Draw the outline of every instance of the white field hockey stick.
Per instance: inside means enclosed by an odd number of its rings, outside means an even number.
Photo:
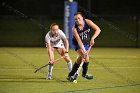
[[[84,63],[84,61],[82,61],[78,69],[74,75],[74,79],[75,81],[78,76],[82,67]],[[91,45],[87,51],[87,57],[91,48]]]
[[[65,57],[65,55],[61,56],[61,57],[54,60],[53,61],[46,64],[37,69],[36,69],[34,73],[35,73],[45,67],[61,59]]]

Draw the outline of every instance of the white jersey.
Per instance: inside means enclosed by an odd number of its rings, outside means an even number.
[[[51,47],[64,48],[65,46],[63,40],[63,39],[67,38],[66,37],[62,30],[59,29],[56,36],[54,37],[53,38],[50,30],[46,35],[45,38],[46,43],[51,45]]]

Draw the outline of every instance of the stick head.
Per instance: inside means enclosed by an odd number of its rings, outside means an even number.
[[[37,69],[33,72],[35,73],[39,70]]]

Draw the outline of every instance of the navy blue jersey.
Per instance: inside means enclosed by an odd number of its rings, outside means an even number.
[[[85,45],[89,44],[91,38],[90,35],[90,30],[91,32],[90,28],[86,22],[86,20],[84,20],[84,25],[83,30],[80,30],[77,24],[75,22],[75,27],[78,33],[83,44]],[[73,45],[78,45],[78,43],[75,37],[73,35],[72,41]]]

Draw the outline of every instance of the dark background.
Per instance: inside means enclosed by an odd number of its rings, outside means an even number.
[[[0,0],[0,46],[22,46],[20,47],[27,46],[45,46],[44,40],[45,34],[49,31],[49,27],[52,22],[56,22],[60,25],[60,29],[64,30],[63,29],[64,23],[64,1],[66,0]],[[139,17],[140,13],[140,4],[138,0],[76,0],[78,3],[78,10],[83,12],[83,13],[100,27],[102,31],[100,35],[96,40],[96,42],[95,46],[102,47],[140,47],[140,21]],[[13,8],[14,9],[7,8],[6,9],[6,5]]]
[[[79,7],[81,7],[92,12],[93,13],[99,15],[118,15],[122,14],[127,15],[139,15],[140,13],[140,5],[139,0],[74,0],[78,2]],[[5,2],[16,9],[26,14],[31,15],[45,15],[49,17],[63,17],[64,11],[64,1],[66,0],[1,0],[1,2]],[[0,15],[13,15],[13,13],[8,11],[4,8],[1,5],[0,10]]]

